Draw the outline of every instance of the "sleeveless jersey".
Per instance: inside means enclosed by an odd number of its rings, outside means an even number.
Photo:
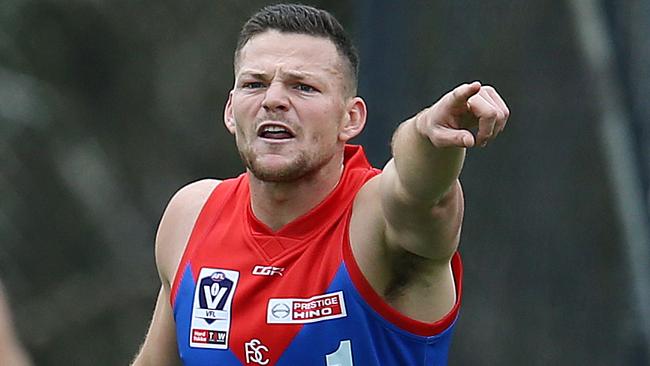
[[[381,171],[370,167],[360,146],[345,146],[344,172],[338,185],[319,205],[275,232],[256,219],[251,208],[247,174],[220,183],[211,194],[198,217],[177,271],[171,293],[179,354],[185,365],[239,366],[243,365],[280,366],[320,365],[329,366],[389,366],[446,365],[452,330],[458,313],[461,295],[462,266],[457,252],[452,261],[457,301],[450,313],[438,322],[427,323],[408,318],[387,304],[365,279],[353,257],[348,236],[353,200],[362,185]]]

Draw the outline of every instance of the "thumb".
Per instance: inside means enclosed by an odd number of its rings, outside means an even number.
[[[457,129],[441,126],[437,126],[428,132],[429,139],[434,146],[439,148],[450,147],[461,147],[470,148],[475,145],[475,139],[470,131],[462,129]]]

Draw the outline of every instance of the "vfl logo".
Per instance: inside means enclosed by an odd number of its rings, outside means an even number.
[[[268,364],[269,360],[270,359],[266,358],[262,352],[267,352],[270,350],[257,339],[253,339],[243,345],[245,345],[245,355],[247,364],[251,363],[256,363],[262,366]]]
[[[259,265],[257,265],[253,268],[252,273],[254,275],[269,276],[273,276],[277,275],[279,276],[283,276],[284,267],[265,266]]]
[[[197,348],[228,349],[228,343],[231,319],[231,308],[240,272],[230,270],[211,268],[202,268],[198,277],[194,295],[190,328],[190,346]]]
[[[201,309],[205,309],[204,313],[202,317],[210,324],[218,319],[226,319],[227,315],[224,309],[226,302],[230,297],[233,287],[233,281],[227,278],[223,272],[214,272],[210,277],[202,279],[199,286],[201,290],[199,293],[199,305]]]

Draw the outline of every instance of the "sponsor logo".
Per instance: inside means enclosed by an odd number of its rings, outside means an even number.
[[[227,332],[223,331],[213,331],[205,329],[192,329],[192,342],[206,344],[216,344],[225,345],[227,337]]]
[[[247,364],[251,363],[255,363],[259,365],[265,365],[269,363],[269,359],[264,356],[263,352],[269,352],[269,348],[264,345],[257,339],[253,339],[244,344],[245,348],[245,355]]]
[[[190,346],[197,348],[227,349],[230,327],[232,301],[240,274],[236,271],[211,268],[202,268],[198,276],[194,297],[190,330]]]
[[[315,296],[307,299],[293,298],[270,298],[267,308],[267,323],[274,324],[309,323],[339,318],[347,316],[344,299],[342,290],[338,292]]]
[[[266,266],[259,265],[257,265],[253,268],[252,273],[253,275],[270,276],[282,276],[283,274],[284,268],[282,267]]]
[[[288,317],[291,313],[291,310],[289,305],[285,303],[279,302],[274,305],[271,309],[271,313],[274,318],[279,319],[284,319]]]

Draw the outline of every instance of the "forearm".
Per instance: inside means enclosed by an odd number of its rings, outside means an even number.
[[[425,127],[420,119],[421,113],[416,116],[402,123],[395,133],[392,145],[395,169],[400,190],[411,200],[419,202],[428,206],[433,206],[442,199],[456,181],[461,171],[465,156],[465,148],[457,147],[436,147],[429,138],[422,131]]]
[[[463,165],[467,148],[487,145],[504,128],[509,112],[503,101],[493,88],[474,82],[469,84],[462,84],[445,95],[433,105],[400,125],[393,138],[393,158],[386,166],[381,176],[380,185],[383,212],[386,222],[386,243],[391,247],[398,247],[425,258],[434,260],[450,258],[458,243],[463,214],[463,195],[458,179]],[[470,130],[476,129],[475,136]]]

